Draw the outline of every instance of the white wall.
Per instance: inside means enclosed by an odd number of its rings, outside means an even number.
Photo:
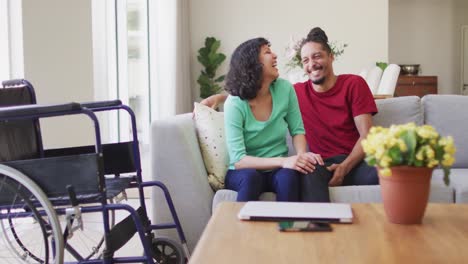
[[[39,1],[33,0],[23,0],[24,64],[25,78],[31,81],[35,87],[39,103],[60,103],[74,101],[80,102],[93,100],[93,81],[91,0],[43,0]],[[68,146],[93,143],[92,125],[88,118],[81,116],[62,118],[53,118],[41,122],[43,131],[45,147]]]
[[[213,36],[221,40],[221,52],[225,53],[228,57],[219,70],[219,74],[227,72],[230,55],[241,42],[254,37],[262,36],[270,40],[273,49],[278,55],[281,76],[285,78],[284,63],[284,55],[290,36],[304,37],[312,27],[319,26],[325,30],[330,40],[335,40],[349,44],[344,53],[335,64],[335,73],[357,73],[364,67],[377,61],[388,61],[388,0],[330,0],[326,1],[310,0],[291,0],[287,1],[279,0],[190,0],[191,42],[192,87],[195,95],[199,95],[199,87],[196,81],[200,73],[201,67],[196,58],[198,49],[203,46],[205,37]]]
[[[391,63],[406,64],[421,64],[421,70],[420,75],[434,75],[438,76],[438,92],[442,94],[460,94],[460,67],[461,61],[460,57],[461,41],[461,25],[468,25],[468,1],[464,0],[389,0],[389,58]]]

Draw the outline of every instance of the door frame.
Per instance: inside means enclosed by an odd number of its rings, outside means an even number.
[[[461,70],[460,81],[460,91],[462,95],[468,95],[468,87],[465,91],[464,86],[465,82],[464,77],[464,60],[465,54],[463,53],[468,52],[468,50],[466,51],[465,51],[464,46],[465,38],[468,42],[468,33],[465,36],[465,29],[468,32],[468,25],[462,25],[461,28],[461,62],[460,66]]]

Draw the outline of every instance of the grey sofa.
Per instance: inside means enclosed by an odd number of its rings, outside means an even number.
[[[189,249],[194,248],[216,205],[221,201],[235,201],[237,193],[229,190],[220,190],[215,194],[208,184],[207,175],[199,148],[191,112],[160,121],[156,121],[152,124],[151,141],[151,163],[154,179],[164,182],[170,191],[177,211],[187,238]],[[431,187],[430,202],[451,203],[468,203],[468,116],[465,112],[468,108],[468,97],[459,95],[428,95],[421,99],[415,96],[393,98],[376,101],[379,111],[373,118],[374,125],[386,126],[414,122],[419,125],[424,124],[431,124],[443,135],[453,135],[457,149],[456,162],[452,170],[450,186],[444,186],[442,179],[442,171],[438,169],[434,171]],[[352,186],[330,187],[331,200],[335,202],[357,203],[372,202],[381,202],[380,186]],[[153,212],[153,221],[157,223],[171,222],[171,218],[167,206],[161,193],[155,191],[152,196]],[[274,200],[274,193],[263,193],[261,199]],[[159,233],[177,239],[175,232],[169,231]]]

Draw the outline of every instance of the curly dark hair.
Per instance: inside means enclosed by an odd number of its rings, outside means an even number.
[[[311,29],[307,36],[302,42],[300,46],[301,50],[305,44],[309,42],[313,42],[321,44],[322,47],[328,54],[332,52],[331,47],[330,47],[328,42],[328,38],[325,32],[319,27],[314,27],[316,28]]]
[[[261,87],[261,83],[263,72],[263,67],[259,59],[260,50],[263,45],[270,45],[269,41],[262,37],[248,40],[238,46],[233,53],[231,58],[229,70],[226,77],[226,84],[225,89],[230,95],[237,96],[244,100],[254,99]]]

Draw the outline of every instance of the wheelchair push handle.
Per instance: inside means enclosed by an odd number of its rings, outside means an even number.
[[[121,100],[108,100],[110,101],[106,101],[88,102],[80,103],[81,107],[84,107],[89,109],[93,109],[107,107],[113,107],[122,105],[122,104]]]
[[[30,84],[29,82],[24,79],[11,79],[13,80],[8,80],[2,81],[3,88],[4,87],[9,87],[22,86]]]

